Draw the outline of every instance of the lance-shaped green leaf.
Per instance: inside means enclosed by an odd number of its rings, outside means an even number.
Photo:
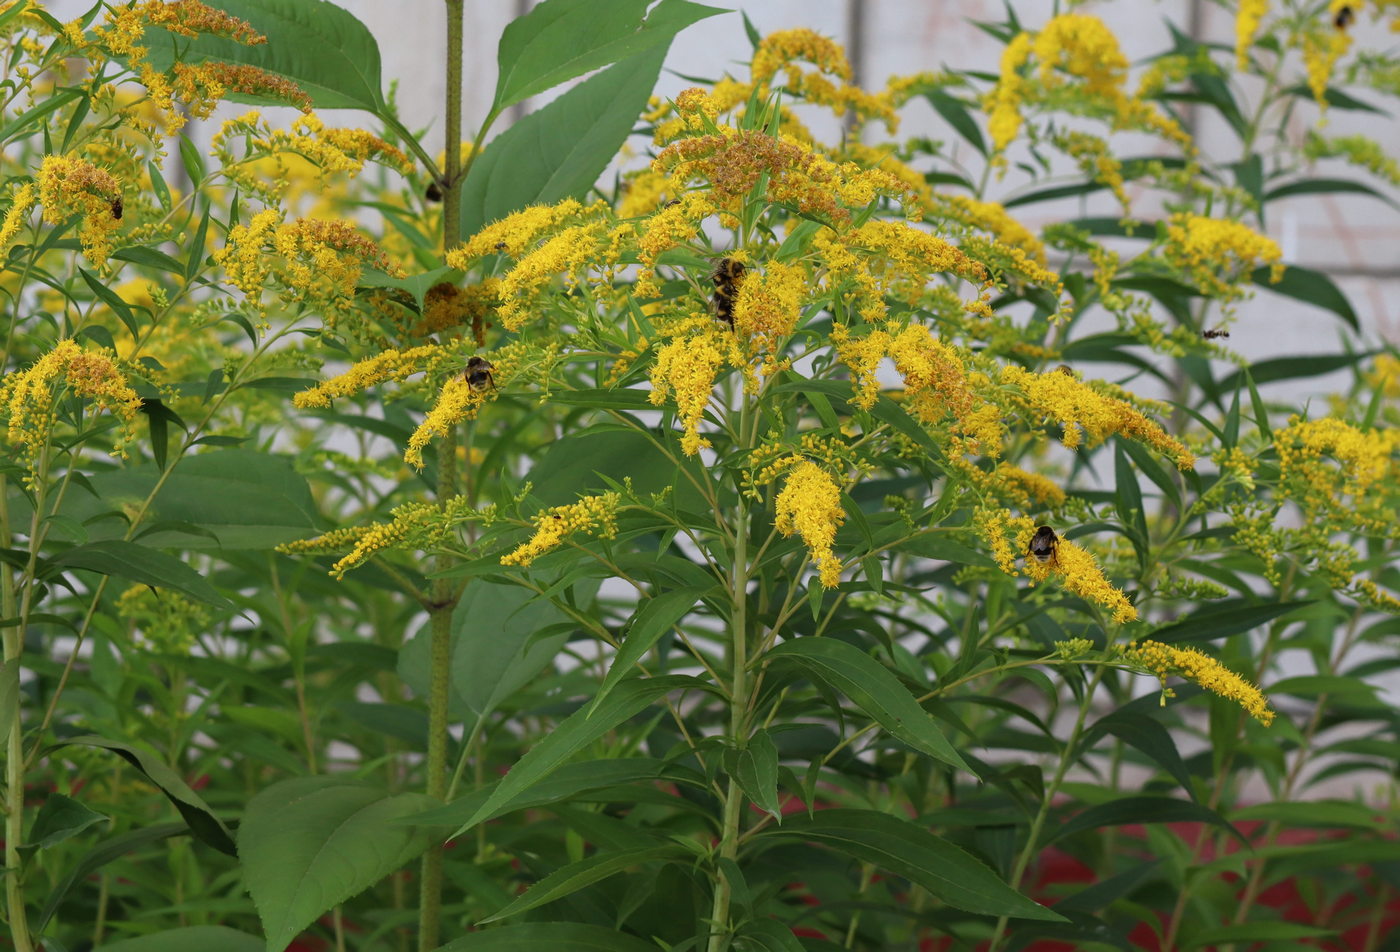
[[[656,846],[601,852],[574,863],[569,864],[549,874],[501,910],[481,921],[487,923],[510,917],[563,897],[594,883],[639,864],[661,860],[683,860],[693,855],[677,843]]]
[[[796,838],[833,847],[846,854],[910,880],[950,906],[979,914],[1063,922],[1063,918],[1011,888],[983,863],[959,847],[930,832],[925,826],[873,810],[832,809],[789,817],[782,827],[769,830],[762,836]]]
[[[1209,823],[1220,827],[1235,837],[1241,844],[1248,846],[1249,842],[1236,828],[1217,812],[1197,803],[1153,796],[1124,797],[1091,807],[1077,814],[1066,822],[1053,826],[1042,838],[1042,848],[1064,837],[1088,830],[1109,826],[1178,822],[1198,822]]]
[[[305,927],[337,904],[363,891],[423,852],[431,841],[426,831],[391,822],[436,804],[432,798],[414,793],[392,795],[377,787],[334,777],[302,777],[282,781],[263,790],[249,802],[238,832],[238,851],[246,884],[265,931],[268,952],[280,952]]]
[[[809,638],[795,639],[782,644],[768,653],[768,661],[793,664],[815,679],[844,694],[858,707],[894,736],[915,749],[969,773],[973,773],[942,733],[933,719],[917,702],[894,674],[869,655],[850,644],[833,638]]]
[[[115,539],[78,546],[52,559],[53,564],[61,567],[83,569],[159,588],[180,592],[194,599],[221,608],[231,607],[231,603],[197,572],[177,557],[131,542]]]
[[[212,0],[211,5],[250,23],[268,42],[250,46],[222,37],[203,34],[190,39],[150,26],[143,44],[149,47],[149,62],[159,70],[168,70],[177,58],[188,63],[218,61],[254,67],[295,83],[317,109],[356,108],[375,113],[383,111],[380,51],[373,36],[360,21],[343,8],[325,0]],[[229,90],[227,98],[250,103],[286,105],[286,99]]]
[[[114,741],[95,735],[84,735],[68,739],[51,750],[70,744],[106,749],[121,757],[137,769],[169,798],[196,837],[210,846],[229,855],[235,855],[234,843],[227,828],[207,804],[173,769],[152,753],[119,741]]]
[[[750,737],[744,748],[730,752],[726,761],[732,774],[742,790],[758,807],[781,821],[781,811],[777,790],[779,759],[777,747],[768,732],[760,729]]]
[[[527,116],[493,139],[474,160],[462,188],[462,234],[473,235],[485,224],[531,204],[556,202],[568,197],[585,195],[615,156],[648,101],[669,44],[664,44],[614,65],[574,87],[554,101]]]
[[[625,678],[653,645],[692,610],[706,590],[693,587],[686,587],[660,593],[646,600],[635,614],[599,691],[589,709],[596,709],[619,682]]]
[[[22,849],[31,848],[43,849],[55,845],[81,833],[91,827],[108,819],[105,815],[95,812],[82,803],[58,793],[49,793],[36,817],[30,832]]]
[[[567,80],[669,42],[681,30],[700,20],[726,11],[681,0],[663,0],[647,13],[652,0],[544,0],[527,13],[508,24],[498,45],[498,81],[491,111],[494,115],[509,106]]]
[[[452,836],[459,836],[495,813],[498,808],[524,793],[561,766],[579,750],[601,737],[614,727],[639,713],[666,693],[694,687],[706,687],[705,682],[688,676],[665,676],[654,678],[625,681],[617,687],[600,707],[592,711],[582,708],[568,717],[523,756],[489,796]]]

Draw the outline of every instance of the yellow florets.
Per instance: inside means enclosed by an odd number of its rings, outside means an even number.
[[[44,210],[43,217],[47,223],[57,225],[74,216],[82,216],[79,238],[85,256],[95,265],[103,265],[112,251],[112,235],[122,224],[112,209],[122,198],[121,184],[110,173],[84,160],[71,156],[48,155],[43,158],[38,176],[38,198]]]
[[[744,362],[732,334],[715,326],[705,326],[693,333],[675,337],[659,348],[650,375],[653,390],[649,396],[650,402],[658,406],[664,404],[668,396],[673,396],[683,431],[681,449],[687,455],[693,455],[712,444],[699,434],[699,428],[710,400],[716,378],[724,365],[738,366]],[[713,323],[706,317],[706,324]]]
[[[826,588],[834,587],[840,583],[841,561],[834,555],[833,546],[837,530],[846,519],[840,500],[840,488],[835,480],[824,468],[805,460],[790,471],[776,499],[775,528],[785,536],[799,535],[808,548],[810,557],[817,569],[820,582]]]
[[[1284,269],[1281,250],[1275,241],[1238,222],[1185,213],[1173,214],[1167,229],[1166,258],[1179,268],[1204,292],[1227,298],[1239,297],[1242,292],[1238,285],[1248,271],[1265,264],[1271,267],[1270,281],[1276,282],[1281,279]]]
[[[1112,611],[1113,620],[1122,623],[1136,620],[1139,614],[1121,590],[1112,585],[1105,577],[1092,556],[1080,546],[1060,536],[1057,541],[1052,559],[1045,562],[1030,557],[1024,560],[1026,574],[1035,582],[1044,582],[1052,573],[1059,575],[1065,588],[1084,599],[1104,606]],[[1017,540],[1018,551],[1025,552],[1030,542],[1032,531],[1027,530]]]
[[[772,350],[786,337],[792,333],[800,316],[807,289],[805,270],[801,266],[772,262],[759,274],[748,273],[740,286],[734,311],[734,329],[748,338],[757,350]]]
[[[528,566],[537,558],[560,545],[569,536],[584,533],[597,538],[613,538],[616,534],[616,516],[621,503],[621,496],[614,491],[584,498],[575,503],[546,509],[531,520],[536,530],[530,539],[499,559],[503,566]]]
[[[1126,662],[1158,677],[1165,686],[1168,675],[1176,675],[1193,682],[1217,695],[1237,703],[1252,717],[1267,727],[1272,722],[1276,714],[1268,708],[1267,698],[1252,684],[1214,659],[1195,649],[1183,649],[1150,640],[1132,644],[1123,649],[1122,656]]]
[[[1275,446],[1279,459],[1280,489],[1287,497],[1295,499],[1309,514],[1335,512],[1372,529],[1380,530],[1393,523],[1392,496],[1386,491],[1394,487],[1396,476],[1394,454],[1400,446],[1400,430],[1362,430],[1335,417],[1306,421],[1295,417],[1286,428],[1275,433]],[[1351,497],[1350,505],[1336,505],[1343,496]],[[1324,458],[1331,456],[1335,464]]]

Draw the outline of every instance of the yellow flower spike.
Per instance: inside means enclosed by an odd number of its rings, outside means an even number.
[[[601,221],[568,227],[525,256],[501,278],[499,289],[502,304],[497,313],[503,327],[512,332],[523,326],[538,295],[561,273],[569,286],[577,285],[582,276],[598,259],[599,242],[605,237],[605,224]]]
[[[459,423],[476,417],[482,407],[495,393],[494,387],[483,390],[474,389],[464,376],[458,375],[449,379],[440,392],[436,403],[410,437],[404,459],[410,465],[420,470],[424,464],[422,451],[433,439],[447,435],[450,429]]]
[[[44,222],[57,225],[76,215],[82,216],[79,238],[85,256],[95,265],[103,265],[112,250],[112,234],[121,227],[121,222],[112,209],[122,197],[121,184],[108,172],[84,160],[71,156],[48,155],[43,158],[37,180],[39,201],[43,208]]]
[[[1107,580],[1091,555],[1075,543],[1060,536],[1056,541],[1053,556],[1044,562],[1032,557],[1024,560],[1025,573],[1036,583],[1044,582],[1052,573],[1061,576],[1064,588],[1080,597],[1110,609],[1115,622],[1124,623],[1137,620],[1139,614],[1123,593]],[[1017,547],[1020,552],[1027,552],[1033,530],[1023,530],[1017,537]]]
[[[1023,509],[1030,509],[1032,505],[1053,508],[1063,504],[1067,498],[1065,492],[1051,480],[1043,475],[1029,472],[1008,463],[1001,463],[991,475],[994,484],[1008,497]]]
[[[1054,371],[1044,374],[1034,374],[1014,364],[1002,368],[1001,381],[1021,391],[1032,413],[1052,419],[1063,426],[1061,441],[1067,448],[1078,449],[1087,434],[1089,447],[1097,445],[1112,435],[1121,435],[1149,445],[1173,460],[1180,470],[1194,468],[1195,458],[1182,443],[1169,435],[1161,427],[1125,401],[1104,395],[1069,374]]]
[[[1255,686],[1211,657],[1195,649],[1183,649],[1149,640],[1131,644],[1122,649],[1122,656],[1130,664],[1157,676],[1165,687],[1168,675],[1176,675],[1198,684],[1203,688],[1237,704],[1253,718],[1266,726],[1271,725],[1276,713],[1268,708],[1268,700]]]
[[[1237,69],[1244,71],[1248,65],[1248,54],[1263,18],[1268,14],[1270,4],[1269,0],[1240,0],[1235,23],[1236,41],[1235,48]]]
[[[890,325],[889,354],[903,379],[911,413],[926,424],[934,424],[950,413],[959,420],[971,415],[977,401],[968,386],[964,364],[956,351],[935,337],[925,325],[909,324],[895,332],[896,325]]]
[[[20,229],[24,224],[30,211],[38,199],[38,191],[34,183],[25,183],[15,191],[10,208],[6,211],[3,221],[0,225],[0,254],[6,252],[17,236]]]
[[[27,463],[36,459],[41,445],[47,441],[55,392],[54,383],[59,380],[73,394],[87,399],[121,420],[121,429],[112,455],[123,455],[123,446],[136,437],[136,423],[141,401],[110,353],[104,349],[85,351],[71,339],[63,339],[29,368],[7,375],[0,390],[0,402],[6,407],[8,418],[8,439],[11,444],[24,447],[23,456]]]
[[[576,503],[548,508],[532,518],[536,530],[531,538],[511,552],[501,557],[500,564],[508,566],[529,566],[535,559],[557,547],[569,536],[582,533],[598,538],[613,538],[617,532],[616,519],[622,498],[615,491],[582,498]]]
[[[1167,240],[1164,250],[1167,259],[1182,270],[1206,293],[1228,298],[1237,298],[1243,295],[1238,283],[1249,270],[1266,263],[1271,269],[1270,280],[1275,283],[1281,279],[1284,269],[1281,250],[1273,240],[1254,231],[1242,223],[1186,213],[1173,214],[1167,229]]]
[[[653,389],[649,397],[651,403],[658,406],[663,405],[668,395],[673,395],[677,406],[677,415],[683,427],[682,450],[686,455],[694,455],[711,444],[698,433],[719,372],[729,361],[729,354],[734,344],[733,337],[725,331],[728,341],[721,339],[721,331],[711,326],[697,333],[674,338],[658,349],[650,376]]]
[[[1000,61],[998,82],[988,95],[984,107],[988,113],[988,127],[994,151],[1000,153],[1017,137],[1023,121],[1021,107],[1025,93],[1025,80],[1020,73],[1032,50],[1032,36],[1023,32],[1014,37],[1003,50]]]
[[[839,585],[841,565],[832,548],[837,530],[846,518],[840,503],[840,489],[835,479],[821,467],[805,460],[790,471],[776,499],[775,528],[785,536],[799,535],[807,546],[822,585],[829,588]]]
[[[358,362],[345,372],[293,396],[293,405],[300,409],[330,407],[332,399],[353,395],[388,380],[402,380],[411,375],[431,369],[450,355],[438,344],[428,344],[401,351],[389,350]]]
[[[518,259],[539,237],[575,220],[584,214],[586,207],[572,197],[553,205],[536,205],[527,207],[489,224],[463,244],[448,252],[445,259],[448,266],[466,271],[477,258],[498,253]]]
[[[837,357],[850,371],[855,391],[850,403],[863,410],[871,410],[878,399],[880,384],[876,373],[878,366],[886,355],[890,344],[890,335],[883,330],[874,329],[861,338],[852,338],[847,327],[838,324],[833,327],[831,338],[836,347]]]
[[[1035,522],[1026,516],[1014,516],[1006,509],[980,508],[974,511],[971,524],[986,541],[994,558],[1003,572],[1013,577],[1018,575],[1016,567],[1017,560],[1026,550],[1026,546],[1035,528]]]
[[[1393,520],[1393,496],[1387,491],[1394,485],[1396,477],[1395,453],[1400,447],[1400,431],[1390,429],[1366,431],[1334,418],[1305,421],[1294,416],[1289,426],[1275,433],[1275,448],[1279,456],[1280,492],[1286,497],[1296,500],[1306,513],[1315,516],[1330,515],[1374,531],[1384,529]],[[1346,505],[1340,503],[1341,497],[1351,497]],[[1332,456],[1338,464],[1328,461],[1325,456]]]
[[[806,272],[801,266],[771,261],[760,274],[749,273],[739,288],[734,313],[735,330],[749,338],[755,349],[763,351],[772,351],[795,329],[807,290]]]

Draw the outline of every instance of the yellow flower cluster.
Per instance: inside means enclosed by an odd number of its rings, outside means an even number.
[[[1182,212],[1173,215],[1168,225],[1164,252],[1167,260],[1178,268],[1203,292],[1225,298],[1238,298],[1242,293],[1239,284],[1248,270],[1266,264],[1271,267],[1270,280],[1276,282],[1281,279],[1285,266],[1281,263],[1282,253],[1276,242],[1241,223]]]
[[[50,224],[59,224],[74,216],[82,216],[79,238],[85,256],[95,265],[102,265],[112,252],[112,235],[122,224],[115,210],[122,197],[121,185],[110,173],[82,159],[72,156],[47,155],[43,159],[38,176],[38,199],[43,208],[43,219]]]
[[[926,425],[933,425],[950,413],[957,421],[967,418],[975,407],[976,399],[970,389],[962,361],[956,351],[939,339],[923,324],[909,324],[896,331],[891,325],[888,352],[904,382],[909,413]]]
[[[775,32],[764,38],[755,51],[751,66],[751,79],[765,99],[777,72],[786,66],[784,86],[806,102],[829,106],[838,117],[849,110],[862,119],[879,117],[892,132],[899,125],[890,93],[872,94],[851,83],[851,69],[843,48],[837,43],[810,30],[800,28]],[[818,68],[815,72],[804,72],[793,65],[797,61],[809,62]],[[827,76],[835,77],[838,81],[834,83]]]
[[[1236,39],[1235,49],[1237,70],[1245,71],[1248,65],[1248,54],[1263,18],[1269,12],[1270,0],[1240,0],[1236,15],[1235,27]]]
[[[988,544],[992,555],[1003,572],[1013,577],[1017,575],[1016,563],[1021,554],[1025,552],[1028,541],[1035,530],[1035,522],[1028,517],[1012,515],[1007,509],[979,507],[973,514],[971,524]]]
[[[1071,449],[1079,448],[1087,435],[1090,448],[1113,435],[1121,435],[1149,445],[1168,457],[1182,470],[1194,468],[1195,458],[1186,447],[1126,401],[1101,394],[1072,375],[1056,371],[1045,374],[1034,374],[1014,364],[1002,368],[1001,382],[1015,388],[1024,396],[1026,408],[1036,416],[1049,418],[1063,425],[1062,444]]]
[[[1020,33],[1003,49],[998,82],[987,95],[984,104],[989,116],[989,131],[995,151],[1001,153],[1018,134],[1023,121],[1022,108],[1034,93],[1050,97],[1072,84],[1058,74],[1062,72],[1071,78],[1074,94],[1085,98],[1110,113],[1115,128],[1140,128],[1189,147],[1189,138],[1179,124],[1149,103],[1126,92],[1125,85],[1129,63],[1112,31],[1097,17],[1074,12],[1054,16],[1037,34]],[[1036,60],[1039,91],[1033,89],[1024,72],[1031,58]]]
[[[212,257],[224,269],[229,282],[258,304],[270,276],[274,278],[277,289],[287,298],[324,307],[330,319],[352,299],[365,265],[393,274],[400,272],[373,240],[359,233],[354,224],[344,220],[297,219],[283,224],[275,208],[256,214],[247,225],[238,225],[230,230],[224,247],[215,251]]]
[[[650,403],[663,406],[668,396],[674,396],[678,416],[683,428],[681,446],[685,455],[693,455],[712,444],[699,434],[699,428],[712,395],[715,379],[724,366],[744,367],[746,363],[733,334],[718,326],[706,315],[698,328],[689,333],[677,335],[658,349],[650,374],[653,389],[649,395]]]
[[[500,563],[507,566],[529,566],[535,559],[557,547],[569,536],[584,532],[594,537],[609,539],[616,535],[616,518],[621,502],[620,494],[608,491],[600,495],[585,497],[575,503],[546,509],[531,520],[536,530],[531,538],[501,558]]]
[[[14,193],[10,207],[6,212],[3,220],[0,224],[0,255],[4,254],[15,240],[29,213],[38,199],[38,190],[32,182],[25,182]]]
[[[991,475],[991,482],[1005,497],[1014,502],[1023,510],[1035,508],[1055,508],[1065,503],[1066,493],[1050,479],[1038,473],[1031,473],[1009,463],[1000,463]]]
[[[1009,214],[1001,203],[983,202],[969,196],[939,194],[932,199],[934,209],[969,226],[988,232],[1000,242],[1011,248],[1019,249],[1031,260],[1043,266],[1047,261],[1045,246],[1024,225]]]
[[[345,573],[363,564],[377,553],[389,550],[430,550],[437,547],[452,535],[460,523],[475,514],[465,497],[457,496],[445,501],[443,506],[418,502],[408,503],[391,510],[391,521],[362,526],[340,528],[313,538],[281,544],[275,550],[284,554],[321,553],[338,551],[349,546],[352,550],[336,562],[328,574],[342,580]]]
[[[810,557],[817,569],[820,582],[826,588],[834,587],[840,583],[841,562],[834,554],[833,548],[836,532],[846,519],[840,500],[840,488],[835,480],[824,468],[805,460],[790,471],[776,499],[775,528],[785,536],[799,535],[808,548]]]
[[[414,374],[437,369],[453,357],[438,344],[428,344],[404,350],[387,350],[356,363],[350,369],[311,388],[293,395],[293,405],[300,409],[329,408],[333,399],[351,396],[388,380],[401,381]]]
[[[1309,515],[1329,513],[1375,530],[1390,528],[1394,522],[1392,490],[1396,483],[1395,451],[1400,447],[1400,430],[1364,430],[1332,417],[1307,421],[1294,417],[1289,426],[1275,433],[1275,446],[1279,459],[1281,491],[1289,498],[1295,499]],[[1342,496],[1351,496],[1351,504],[1339,505]],[[1326,461],[1328,455],[1340,465]]]
[[[136,420],[141,401],[110,353],[104,350],[84,351],[73,339],[63,339],[28,369],[8,374],[0,386],[0,402],[7,410],[9,443],[24,447],[24,459],[31,464],[47,441],[51,425],[56,381],[74,395],[87,399],[118,418],[122,426],[112,454],[120,456],[123,446],[136,437]]]
[[[503,327],[511,331],[518,331],[530,315],[539,296],[558,275],[563,275],[566,287],[577,287],[591,268],[602,262],[606,225],[601,222],[591,222],[566,228],[520,259],[500,280],[499,293],[501,304],[497,312]]]
[[[1326,104],[1326,90],[1336,63],[1348,50],[1352,42],[1352,36],[1344,30],[1331,29],[1318,33],[1314,32],[1306,34],[1303,39],[1303,56],[1309,89],[1318,103],[1325,108]]]
[[[813,240],[813,251],[826,266],[825,289],[842,298],[868,322],[881,321],[888,313],[886,298],[891,297],[913,306],[921,302],[929,295],[928,278],[931,273],[948,273],[980,285],[985,295],[989,286],[986,268],[945,239],[904,222],[874,220],[842,233],[829,228],[818,232]]]
[[[536,243],[541,237],[575,221],[596,210],[598,206],[586,207],[571,197],[553,205],[537,205],[529,206],[487,225],[463,244],[447,253],[445,263],[449,266],[461,270],[467,270],[475,260],[487,255],[502,254],[517,259],[524,255],[526,249]]]
[[[805,270],[799,265],[781,263],[775,261],[768,264],[762,273],[748,273],[740,286],[734,311],[735,330],[746,336],[757,350],[774,351],[796,327],[807,292],[807,278]]]
[[[1036,583],[1044,582],[1052,573],[1059,575],[1065,588],[1080,597],[1110,609],[1115,622],[1124,623],[1136,620],[1139,614],[1121,590],[1112,585],[1105,577],[1091,554],[1072,541],[1061,537],[1057,541],[1052,559],[1044,562],[1032,557],[1024,560],[1025,572]],[[1017,550],[1026,552],[1034,530],[1024,529],[1017,539]]]
[[[1252,684],[1211,657],[1195,649],[1179,648],[1149,640],[1131,644],[1122,649],[1122,656],[1125,661],[1135,667],[1157,676],[1165,687],[1168,675],[1178,675],[1221,697],[1239,704],[1250,716],[1266,726],[1272,723],[1276,713],[1269,709],[1267,698]]]
[[[375,162],[406,174],[412,165],[400,150],[368,132],[360,129],[327,128],[319,117],[310,113],[299,117],[286,129],[274,127],[255,110],[224,122],[211,141],[211,154],[219,160],[227,177],[234,183],[274,204],[279,204],[291,186],[295,171],[287,159],[306,160],[297,171],[308,170],[311,176],[341,173],[352,176],[360,174],[367,162]],[[245,142],[241,153],[234,148],[237,141]]]

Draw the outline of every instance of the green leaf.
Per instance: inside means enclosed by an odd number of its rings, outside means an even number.
[[[93,273],[79,266],[79,273],[94,295],[112,310],[135,339],[140,339],[140,321],[125,300],[111,290]]]
[[[769,652],[766,657],[768,661],[795,664],[812,677],[845,694],[849,699],[894,736],[915,749],[969,773],[973,773],[942,733],[933,718],[916,701],[895,675],[869,655],[852,645],[832,638],[805,637],[787,641]]]
[[[967,104],[941,91],[932,90],[922,93],[943,119],[979,153],[984,156],[989,153],[979,125],[973,117]]]
[[[761,836],[795,838],[830,846],[848,855],[908,879],[952,907],[980,914],[1063,922],[1062,917],[1011,888],[979,860],[957,846],[930,832],[924,825],[871,810],[838,809],[819,810],[810,816],[799,814],[788,818],[782,827],[768,830]]]
[[[188,952],[197,948],[201,952],[261,952],[265,945],[259,938],[228,927],[204,925],[178,928],[139,937],[126,939],[101,945],[95,952]]]
[[[222,608],[229,608],[233,605],[198,573],[178,558],[135,543],[118,540],[108,540],[86,544],[67,550],[52,560],[53,564],[61,567],[83,569],[130,580],[139,583],[180,592],[199,601]]]
[[[669,44],[661,46],[623,61],[582,82],[552,102],[523,118],[489,143],[476,158],[462,187],[462,234],[473,235],[486,224],[532,204],[557,202],[567,197],[581,197],[589,191],[632,131],[633,124],[647,103]]]
[[[1357,181],[1331,178],[1312,178],[1293,182],[1274,188],[1264,195],[1264,201],[1268,202],[1281,198],[1298,195],[1346,193],[1360,194],[1379,199],[1394,207],[1399,207],[1393,199],[1377,190]]]
[[[170,823],[151,826],[129,831],[103,841],[92,848],[67,873],[56,887],[52,889],[34,927],[35,933],[41,933],[75,884],[82,882],[98,869],[136,849],[154,844],[162,840],[187,833],[189,828],[183,824]]]
[[[1093,739],[1103,732],[1112,733],[1153,760],[1178,782],[1188,795],[1195,797],[1189,772],[1170,733],[1160,722],[1149,716],[1120,709],[1102,718],[1086,733],[1083,748],[1087,751],[1092,745]]]
[[[1321,375],[1354,366],[1369,354],[1347,354],[1346,353],[1274,358],[1257,362],[1222,379],[1218,384],[1219,392],[1228,394],[1235,391],[1244,384],[1246,372],[1256,385],[1284,380],[1299,379]]]
[[[423,308],[425,295],[429,289],[441,283],[461,280],[462,273],[450,267],[440,267],[430,271],[403,278],[397,278],[373,269],[364,269],[358,282],[359,287],[368,288],[387,288],[405,291],[413,297],[420,312]]]
[[[1153,796],[1134,796],[1120,798],[1085,809],[1065,822],[1056,825],[1045,834],[1041,847],[1045,847],[1065,837],[1101,827],[1176,822],[1203,822],[1219,826],[1248,847],[1248,840],[1217,812],[1197,803]]]
[[[19,679],[21,667],[20,660],[16,658],[8,661],[0,662],[0,737],[8,737],[16,713],[20,710],[19,697]]]
[[[147,516],[151,524],[192,525],[208,531],[209,535],[163,530],[143,537],[143,542],[155,546],[175,545],[192,550],[225,549],[262,550],[319,532],[315,504],[305,478],[295,470],[290,458],[246,449],[228,449],[189,456],[178,461],[159,488]],[[143,504],[163,477],[155,466],[141,465],[95,474],[89,479],[92,495],[69,493],[61,512],[83,521],[127,504]],[[111,527],[105,530],[117,534],[121,528]]]
[[[666,845],[601,852],[582,860],[567,865],[549,874],[504,908],[480,922],[487,923],[510,917],[563,897],[594,883],[639,864],[661,860],[678,860],[690,857],[691,853],[676,843]]]
[[[663,0],[647,15],[652,0],[545,0],[506,26],[498,45],[498,82],[491,110],[492,116],[509,106],[579,75],[668,43],[676,33],[699,20],[727,11],[679,0]]]
[[[561,766],[567,759],[617,726],[645,709],[666,693],[705,685],[700,679],[684,676],[663,676],[654,678],[625,681],[617,686],[604,704],[594,711],[583,709],[574,712],[521,757],[484,803],[455,831],[451,838],[459,836],[495,813],[500,807],[529,790]]]
[[[1266,604],[1246,604],[1236,601],[1211,605],[1157,630],[1147,637],[1168,644],[1218,640],[1248,631],[1311,603],[1310,599]]]
[[[620,681],[625,678],[658,640],[691,612],[708,589],[685,587],[664,592],[647,599],[634,615],[606,676],[589,709],[596,709]]]
[[[63,741],[51,750],[72,744],[109,750],[128,762],[164,793],[184,819],[194,836],[211,847],[228,855],[235,855],[234,843],[227,828],[202,798],[170,767],[153,754],[134,746],[93,735],[84,735]]]
[[[439,947],[435,952],[539,952],[544,949],[553,952],[656,952],[657,946],[638,937],[603,927],[580,922],[532,922],[511,925],[470,933]]]
[[[660,778],[668,775],[666,762],[655,758],[636,757],[583,761],[567,764],[507,802],[501,804],[484,820],[491,820],[517,810],[527,809],[569,799],[596,790]],[[472,817],[496,788],[494,784],[460,798],[447,805],[404,818],[401,822],[425,825],[458,827]]]
[[[781,809],[777,789],[779,761],[778,750],[767,730],[760,729],[750,737],[745,747],[733,752],[733,776],[745,794],[761,809],[781,821]]]
[[[320,914],[378,882],[418,855],[430,844],[427,832],[393,823],[396,818],[420,812],[437,802],[417,792],[392,795],[374,786],[334,777],[302,777],[281,781],[263,789],[249,802],[238,831],[238,849],[244,880],[264,927],[267,952],[279,952]]]
[[[1190,935],[1181,945],[1180,949],[1215,949],[1240,943],[1252,948],[1261,942],[1282,942],[1318,938],[1337,934],[1336,930],[1298,923],[1279,921],[1251,921],[1232,925],[1218,926]],[[1315,947],[1313,943],[1306,943],[1306,949]]]
[[[80,802],[58,793],[49,793],[34,820],[34,823],[23,847],[43,849],[64,841],[108,819],[105,815],[95,812]]]
[[[1266,290],[1320,307],[1335,314],[1354,330],[1360,331],[1358,318],[1345,296],[1332,280],[1323,273],[1289,263],[1278,283],[1270,282],[1270,268],[1263,267],[1255,270],[1250,277],[1253,283]]]
[[[639,495],[659,492],[673,484],[678,477],[676,464],[645,433],[629,430],[606,430],[598,432],[576,433],[551,444],[532,468],[527,478],[532,484],[532,497],[546,507],[573,503],[582,495],[608,491],[610,482],[619,483],[630,476],[634,491]]]
[[[176,59],[192,64],[211,60],[255,67],[291,81],[310,97],[315,109],[355,108],[378,114],[384,111],[379,47],[370,31],[346,9],[324,0],[213,0],[212,5],[248,22],[268,39],[265,44],[246,46],[231,39],[205,34],[189,39],[149,26],[144,44],[149,47],[149,60],[156,69],[169,70]],[[228,90],[227,99],[258,104],[287,105],[286,100]]]

